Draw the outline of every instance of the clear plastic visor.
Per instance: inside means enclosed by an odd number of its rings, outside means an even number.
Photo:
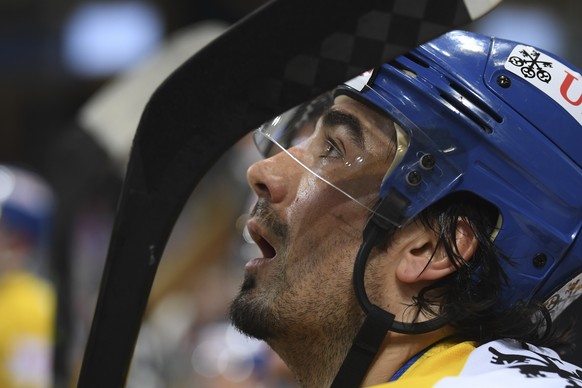
[[[261,126],[254,133],[255,144],[265,158],[278,157],[288,157],[322,181],[362,207],[372,212],[378,200],[381,184],[402,159],[408,147],[408,137],[402,128],[385,114],[346,95],[340,95],[334,98],[330,92],[286,112]]]

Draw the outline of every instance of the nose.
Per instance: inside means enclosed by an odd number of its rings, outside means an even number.
[[[252,189],[257,194],[259,198],[265,199],[272,203],[277,203],[282,202],[285,198],[289,189],[288,184],[288,174],[286,177],[285,169],[277,160],[282,153],[257,162],[250,166],[247,172],[247,180]]]

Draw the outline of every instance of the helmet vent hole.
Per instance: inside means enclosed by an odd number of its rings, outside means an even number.
[[[455,97],[445,93],[441,93],[441,97],[460,112],[472,121],[484,131],[488,134],[491,134],[493,131],[489,124],[472,109],[472,107],[465,105],[462,100],[455,98]]]
[[[396,61],[393,61],[391,64],[393,67],[401,72],[406,74],[414,78],[416,78],[417,77],[417,73],[408,67],[401,63]]]
[[[498,113],[483,101],[483,99],[477,97],[460,85],[454,82],[450,82],[450,85],[453,90],[458,93],[472,103],[475,107],[479,109],[489,116],[498,123],[502,123],[503,119]]]
[[[403,56],[405,57],[411,61],[425,68],[430,68],[430,65],[426,62],[417,56],[411,53],[408,53]]]

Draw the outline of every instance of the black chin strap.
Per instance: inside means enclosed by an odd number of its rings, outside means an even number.
[[[355,260],[353,279],[355,293],[358,301],[366,317],[354,340],[350,349],[331,386],[333,388],[348,388],[359,387],[378,352],[385,338],[388,331],[392,331],[404,334],[420,334],[432,331],[442,327],[450,321],[445,314],[427,321],[416,323],[407,323],[395,321],[395,316],[370,302],[364,287],[364,276],[367,260],[372,249],[383,241],[388,233],[395,227],[391,224],[386,223],[382,217],[374,214],[365,227],[363,240]],[[403,210],[408,204],[405,198],[397,193],[392,192],[381,202],[377,210],[381,214],[394,216],[404,214]]]
[[[373,247],[377,245],[379,227],[370,228],[370,221],[364,230],[364,240],[359,250],[355,263],[353,279],[357,298],[366,315],[365,319],[354,340],[351,347],[332,384],[331,388],[354,387],[359,387],[378,351],[388,331],[394,324],[394,315],[370,303],[365,291],[363,281],[363,273],[368,256]]]
[[[394,316],[376,307],[376,311],[368,313],[364,322],[355,338],[351,348],[346,357],[331,386],[332,388],[349,387],[359,387],[365,376],[380,347],[388,331],[393,323]],[[380,313],[376,317],[375,313]],[[385,319],[390,317],[393,319]]]

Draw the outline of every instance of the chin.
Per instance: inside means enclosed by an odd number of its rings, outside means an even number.
[[[239,331],[249,336],[262,340],[267,340],[273,336],[273,325],[276,321],[270,307],[265,303],[264,299],[257,295],[253,295],[253,291],[256,290],[255,276],[247,274],[244,280],[239,293],[233,301],[230,307],[229,315],[232,323]]]

